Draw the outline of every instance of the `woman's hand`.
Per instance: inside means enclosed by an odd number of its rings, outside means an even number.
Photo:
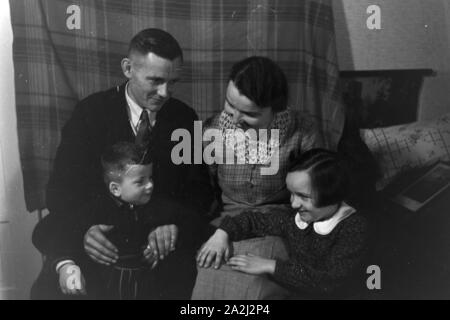
[[[215,233],[201,248],[197,256],[197,262],[200,267],[209,268],[214,260],[214,268],[217,269],[220,267],[222,260],[228,261],[230,255],[231,247],[229,242],[228,235],[225,231],[221,229],[217,229]]]
[[[230,265],[232,269],[246,273],[255,275],[268,274],[274,274],[275,270],[276,261],[271,259],[264,258],[250,254],[245,255],[240,255],[233,257],[228,261],[228,265]]]

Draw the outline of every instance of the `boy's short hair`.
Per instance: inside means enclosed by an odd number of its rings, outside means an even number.
[[[245,96],[259,107],[264,108],[271,107],[274,112],[279,112],[287,109],[288,97],[288,85],[286,77],[281,68],[273,61],[267,57],[253,56],[240,61],[233,65],[230,73],[229,80],[232,81],[241,94]]]
[[[160,29],[154,28],[149,28],[141,31],[133,37],[130,43],[129,48],[128,54],[135,52],[145,55],[149,53],[153,53],[158,56],[165,59],[171,60],[171,61],[179,57],[183,61],[183,55],[182,50],[178,42],[172,35],[165,31]]]
[[[350,179],[349,170],[346,161],[335,152],[323,149],[317,148],[308,151],[302,154],[291,162],[288,172],[290,173],[298,171],[307,171],[310,177],[315,207],[323,207],[339,203],[347,199],[350,191]]]
[[[101,159],[103,174],[103,178],[106,184],[108,184],[112,181],[120,180],[121,175],[127,170],[127,166],[139,164],[144,165],[151,164],[152,160],[148,151],[130,142],[119,142],[106,148],[103,153]]]

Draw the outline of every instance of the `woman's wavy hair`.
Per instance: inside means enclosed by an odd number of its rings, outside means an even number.
[[[267,57],[253,56],[240,61],[233,65],[230,73],[229,80],[232,81],[241,94],[245,96],[259,107],[264,108],[271,107],[274,112],[279,112],[287,109],[288,97],[288,85],[286,77],[281,68],[273,61]]]

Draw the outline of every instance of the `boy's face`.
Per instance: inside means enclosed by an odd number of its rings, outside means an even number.
[[[116,184],[115,189],[111,192],[116,196],[128,203],[135,205],[141,205],[145,204],[150,200],[153,189],[152,172],[152,165],[151,164],[147,165],[131,165],[127,166],[127,169],[122,178],[121,182]]]

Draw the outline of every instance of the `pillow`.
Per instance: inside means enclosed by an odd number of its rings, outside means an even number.
[[[430,165],[438,161],[450,161],[450,113],[431,121],[417,122],[384,128],[366,129],[361,130],[361,136],[373,154],[379,165],[383,177],[378,181],[377,186],[378,190],[382,189],[394,179],[399,174],[411,169]]]

